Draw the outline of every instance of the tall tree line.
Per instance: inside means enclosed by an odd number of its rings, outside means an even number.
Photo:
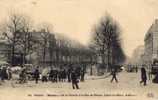
[[[9,53],[10,54],[10,64],[13,65],[15,64],[15,58],[17,54],[21,54],[20,60],[22,60],[21,64],[31,63],[35,61],[31,60],[36,56],[38,56],[34,59],[37,61],[40,61],[36,63],[38,64],[42,63],[45,66],[52,66],[54,62],[55,64],[59,66],[63,64],[83,63],[89,63],[93,60],[92,57],[94,53],[94,52],[81,44],[79,42],[65,38],[60,39],[56,38],[54,32],[52,32],[52,27],[49,23],[39,24],[38,26],[34,26],[33,22],[31,20],[27,15],[19,13],[11,13],[8,18],[6,22],[2,25],[3,27],[3,31],[1,27],[1,32],[8,40],[10,44],[11,49]]]

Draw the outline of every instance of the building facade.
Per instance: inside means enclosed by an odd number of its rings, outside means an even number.
[[[158,19],[156,19],[149,29],[146,35],[145,36],[144,43],[145,41],[145,48],[144,59],[145,57],[144,62],[146,64],[151,64],[154,62],[152,61],[158,60]]]

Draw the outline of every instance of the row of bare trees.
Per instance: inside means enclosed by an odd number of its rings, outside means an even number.
[[[16,63],[15,58],[20,54],[21,54],[21,58],[20,59],[22,63],[20,64],[32,63],[37,60],[37,64],[41,64],[41,63],[45,66],[49,64],[50,66],[55,65],[68,64],[77,63],[81,64],[84,63],[88,63],[92,64],[97,63],[97,58],[101,57],[101,60],[102,66],[108,70],[110,70],[113,65],[116,64],[123,64],[121,63],[125,60],[125,56],[121,43],[121,30],[119,25],[111,16],[107,15],[102,18],[98,24],[94,27],[93,32],[92,42],[90,46],[91,47],[86,47],[77,42],[64,37],[60,38],[62,37],[55,35],[50,24],[44,23],[40,25],[36,26],[34,26],[32,21],[31,21],[30,17],[27,16],[22,14],[13,13],[8,17],[7,21],[2,24],[1,25],[1,33],[8,39],[11,49],[9,55],[10,53],[10,61],[11,65],[15,65]]]
[[[50,39],[51,35],[53,34],[50,34],[48,24],[45,24],[37,25],[41,27],[39,28],[32,28],[34,27],[30,17],[27,16],[23,14],[19,13],[12,13],[4,20],[6,21],[1,24],[1,33],[8,41],[10,46],[10,50],[9,54],[10,54],[9,60],[9,64],[10,62],[12,66],[13,65],[17,62],[21,62],[23,64],[28,63],[26,59],[26,57],[27,57],[33,53],[39,49],[39,45],[41,45],[41,48],[42,46],[44,50],[43,53],[43,59],[45,59],[45,55],[46,51],[45,49],[48,43],[50,44],[54,44],[49,42],[55,42]],[[21,61],[15,61],[16,56],[21,56],[19,60]],[[34,29],[38,30],[38,32],[39,34],[36,33],[32,30],[36,30]],[[40,41],[41,40],[43,41]]]
[[[67,38],[62,37],[62,39],[60,36],[56,35],[52,31],[52,25],[51,25],[47,23],[43,23],[37,26],[34,26],[33,23],[29,17],[23,14],[15,13],[11,13],[13,14],[10,14],[6,22],[3,23],[1,28],[1,32],[5,37],[8,41],[10,46],[10,52],[9,63],[12,65],[17,65],[17,63],[21,62],[20,64],[32,63],[37,62],[36,64],[41,64],[45,66],[51,65],[59,66],[63,64],[83,63],[90,63],[94,62],[94,52],[88,48],[75,41],[73,41]],[[16,60],[16,56],[21,56],[17,58],[21,58],[17,61]]]

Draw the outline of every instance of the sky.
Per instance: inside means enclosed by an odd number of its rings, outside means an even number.
[[[122,30],[122,36],[121,36],[123,48],[127,56],[132,56],[134,49],[138,47],[136,46],[143,45],[144,43],[144,37],[147,31],[156,18],[158,18],[158,1],[156,0],[0,0],[0,22],[2,22],[6,17],[9,13],[9,12],[13,10],[17,12],[20,12],[25,13],[31,17],[34,21],[36,23],[40,23],[47,22],[52,24],[53,25],[53,29],[54,31],[62,34],[79,41],[84,44],[88,44],[91,36],[92,30],[95,24],[97,24],[102,16],[105,16],[106,12],[110,14],[120,25]]]

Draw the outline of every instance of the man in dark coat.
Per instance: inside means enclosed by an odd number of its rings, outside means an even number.
[[[71,75],[72,69],[73,68],[69,67],[67,73],[68,82],[71,82]]]
[[[81,81],[83,82],[84,81],[85,73],[85,68],[82,68],[81,73]]]
[[[38,85],[39,76],[40,78],[40,73],[38,67],[35,69],[34,76],[36,85],[37,83]]]
[[[116,75],[117,71],[116,68],[113,68],[111,72],[112,77],[111,82],[112,83],[114,79],[115,79],[115,80],[118,84],[118,81]]]
[[[62,73],[61,68],[58,72],[58,79],[60,83],[62,80]]]
[[[72,84],[73,89],[76,89],[74,88],[79,89],[78,82],[79,84],[78,78],[77,80],[77,75],[74,70],[73,70],[71,74],[71,78]]]
[[[146,71],[144,67],[142,67],[141,70],[141,79],[140,84],[143,83],[144,83],[144,87],[146,85],[147,75],[146,76]]]
[[[53,71],[53,82],[58,82],[58,70],[56,69],[54,70]]]
[[[8,78],[6,67],[2,67],[1,72],[1,80],[3,81]]]
[[[64,69],[61,74],[62,80],[62,82],[65,82],[67,77],[67,74],[65,69]]]
[[[54,72],[53,68],[52,67],[49,73],[49,80],[52,82],[54,82],[53,78]]]
[[[19,81],[20,85],[22,83],[26,83],[26,76],[27,78],[26,71],[27,71],[25,67],[22,66],[21,73],[20,71],[19,78],[20,78]]]

